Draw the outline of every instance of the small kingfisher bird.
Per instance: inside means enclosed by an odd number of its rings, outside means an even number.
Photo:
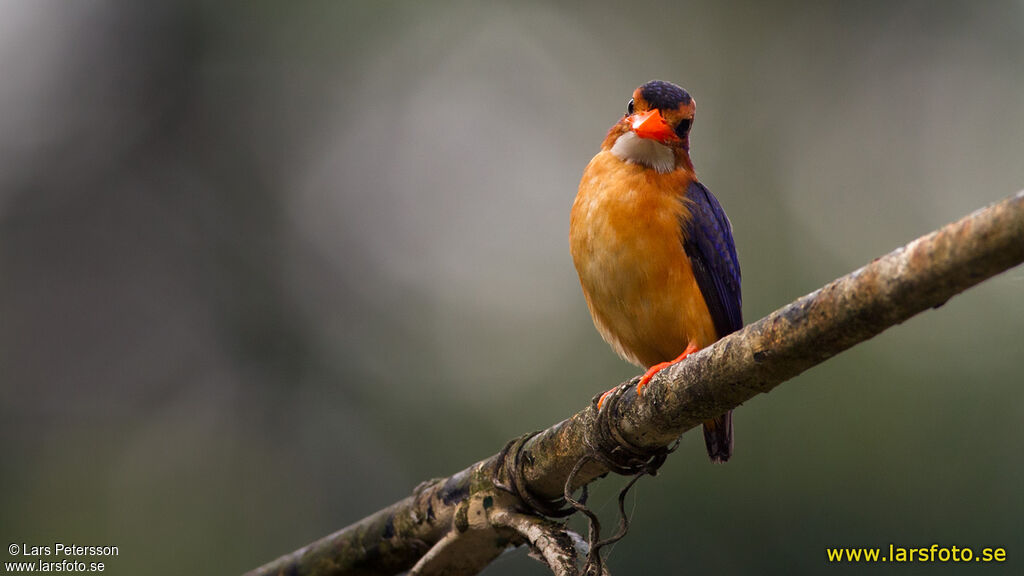
[[[585,168],[571,213],[570,238],[571,253],[594,324],[605,341],[624,359],[647,369],[636,388],[638,394],[657,372],[743,326],[740,270],[730,223],[716,197],[697,180],[689,154],[689,135],[695,112],[695,102],[687,92],[673,83],[655,80],[636,88],[623,116],[609,131],[599,152]],[[733,450],[732,411],[703,423],[706,446],[712,462],[726,462]]]

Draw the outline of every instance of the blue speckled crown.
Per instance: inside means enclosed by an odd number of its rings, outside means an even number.
[[[680,87],[672,83],[659,80],[654,80],[645,84],[640,88],[642,96],[647,102],[652,107],[664,110],[673,110],[678,108],[680,104],[688,104],[692,100],[690,95]]]

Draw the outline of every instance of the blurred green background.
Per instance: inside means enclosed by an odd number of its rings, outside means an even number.
[[[637,85],[657,77],[685,86],[699,103],[691,151],[700,176],[729,211],[743,268],[746,320],[752,321],[881,254],[1024,186],[1024,5],[1020,2],[660,2],[598,3],[256,2],[26,2],[3,1],[0,46],[0,535],[7,543],[118,545],[122,555],[107,562],[111,574],[235,574],[258,566],[406,496],[420,480],[447,475],[497,451],[508,438],[555,423],[638,371],[617,358],[592,328],[567,249],[568,214],[580,174]],[[1024,455],[1019,438],[1024,414],[1024,269],[1017,268],[810,371],[736,411],[736,457],[725,467],[708,464],[699,434],[688,434],[659,477],[642,480],[630,497],[633,531],[609,556],[614,574],[1021,573],[1024,544]],[[1006,547],[1009,561],[995,565],[827,565],[825,546],[889,546]],[[519,550],[492,564],[489,576],[547,573]],[[618,479],[608,479],[591,501],[612,521]]]

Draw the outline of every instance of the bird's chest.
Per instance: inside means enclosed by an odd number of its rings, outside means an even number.
[[[667,183],[651,177],[650,173],[630,164],[615,170],[588,167],[573,208],[570,234],[573,257],[585,290],[592,292],[606,292],[621,300],[640,301],[647,300],[684,265],[688,268],[681,233],[681,219],[688,216],[682,200]]]
[[[670,181],[632,165],[608,161],[599,155],[586,170],[572,212],[570,234],[571,251],[588,305],[598,330],[620,355],[637,364],[647,366],[676,357],[691,341],[702,347],[714,340],[713,328],[683,245],[682,224],[691,216],[676,190],[686,190],[686,181]]]

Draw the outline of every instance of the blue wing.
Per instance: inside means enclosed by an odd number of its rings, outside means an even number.
[[[682,222],[684,249],[689,257],[698,286],[706,302],[719,338],[740,329],[743,325],[742,314],[741,275],[730,223],[723,209],[714,195],[699,182],[694,181],[689,184],[685,198],[692,217],[686,222]]]

